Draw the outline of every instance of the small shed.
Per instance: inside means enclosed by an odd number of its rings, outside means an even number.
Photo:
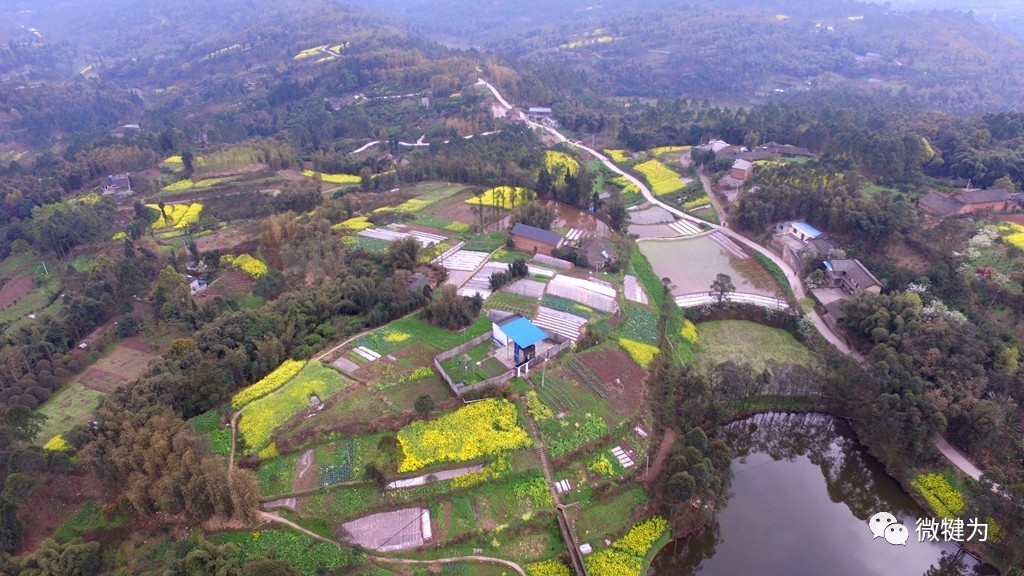
[[[813,239],[825,236],[822,232],[804,221],[793,221],[786,223],[783,227],[783,233],[789,234],[806,243]]]
[[[548,338],[548,334],[536,326],[527,318],[520,316],[515,316],[499,323],[492,323],[492,338],[507,348],[510,342],[514,347],[514,354],[513,359],[516,366],[533,359],[536,355],[536,344]]]
[[[744,182],[753,174],[754,164],[748,160],[742,159],[736,159],[730,171],[730,175],[731,177]]]

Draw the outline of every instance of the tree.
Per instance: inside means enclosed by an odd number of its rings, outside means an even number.
[[[512,211],[512,224],[521,223],[549,231],[557,216],[554,209],[543,205],[535,201],[527,201],[516,206]]]
[[[1012,179],[1008,176],[1004,176],[997,179],[993,182],[993,188],[1001,188],[1005,189],[1012,194],[1016,192],[1016,187]]]
[[[260,277],[253,286],[252,292],[256,295],[268,300],[274,299],[281,295],[287,287],[283,273],[274,268],[270,268],[267,273]]]
[[[188,174],[192,174],[194,171],[194,162],[195,158],[194,154],[191,149],[187,149],[182,152],[181,156],[183,165],[185,169]]]
[[[368,463],[364,470],[364,479],[376,485],[381,490],[385,490],[387,483],[387,479],[385,475],[375,463]]]
[[[420,396],[415,400],[414,407],[417,412],[423,415],[429,414],[435,407],[435,403],[433,399],[430,395],[425,394]]]
[[[7,476],[4,482],[4,488],[0,497],[2,501],[14,504],[20,504],[29,498],[36,485],[36,479],[26,474],[20,472],[16,472]]]
[[[620,232],[623,230],[624,226],[630,219],[630,215],[626,207],[620,199],[616,198],[609,202],[607,205],[608,212],[612,228],[616,231]]]
[[[729,299],[731,293],[735,292],[736,288],[733,283],[730,275],[723,273],[718,273],[711,285],[709,295],[715,299],[716,304],[721,305]]]

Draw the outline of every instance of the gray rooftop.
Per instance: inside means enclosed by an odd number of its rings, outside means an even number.
[[[511,230],[512,236],[519,236],[539,242],[556,246],[561,242],[562,238],[560,235],[554,232],[538,228],[521,223],[517,223]]]
[[[848,278],[860,288],[865,289],[873,285],[882,286],[881,282],[857,259],[833,259],[826,262],[832,269],[836,273]]]

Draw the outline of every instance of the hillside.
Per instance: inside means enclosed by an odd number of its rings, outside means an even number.
[[[837,87],[897,93],[906,89],[924,107],[959,112],[978,112],[1022,104],[1022,40],[996,32],[967,14],[949,11],[890,11],[881,6],[856,2],[739,2],[726,4],[701,1],[683,4],[651,2],[640,4],[590,6],[583,2],[535,3],[491,2],[485,12],[467,10],[464,2],[397,2],[387,4],[404,16],[411,27],[444,42],[453,37],[539,63],[568,92],[593,90],[602,95],[626,97],[685,97],[745,104],[791,92]],[[571,77],[566,67],[578,73]]]

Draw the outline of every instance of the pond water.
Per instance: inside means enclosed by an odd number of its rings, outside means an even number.
[[[738,457],[733,462],[732,495],[707,529],[669,544],[654,561],[651,574],[681,576],[695,574],[780,576],[803,575],[857,576],[870,575],[993,575],[997,572],[961,554],[954,543],[918,542],[915,520],[929,517],[860,445],[844,422],[825,415],[770,413],[735,422],[725,428],[725,437]],[[910,532],[906,546],[891,545],[882,538],[875,539],[868,527],[868,518],[882,511],[892,513]]]
[[[557,214],[556,220],[553,225],[554,228],[575,228],[583,231],[585,236],[593,236],[608,237],[612,234],[610,228],[603,222],[592,215],[579,209],[571,207],[561,203],[548,200],[542,200],[541,203],[546,206],[554,208]]]
[[[774,279],[754,258],[740,259],[706,235],[686,239],[666,241],[645,241],[639,243],[640,250],[649,261],[659,278],[670,278],[672,285],[671,292],[674,297],[698,293],[707,293],[718,272],[729,274],[738,292],[774,296],[778,295]]]

